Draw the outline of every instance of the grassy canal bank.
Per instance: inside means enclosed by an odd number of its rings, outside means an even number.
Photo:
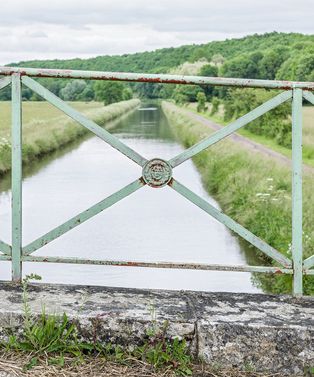
[[[195,156],[194,161],[202,176],[205,188],[218,200],[223,211],[251,231],[287,256],[291,257],[291,173],[290,168],[273,159],[245,149],[236,143],[229,140],[224,140]],[[187,115],[184,110],[168,102],[162,102],[162,108],[179,141],[187,148],[214,132],[210,128]],[[313,173],[307,172],[304,175],[304,219],[304,258],[308,257],[313,254],[314,244],[313,214],[314,208],[313,188],[314,184]],[[290,275],[273,275],[259,274],[255,276],[265,291],[276,293],[291,293],[292,279]],[[304,277],[304,292],[308,295],[314,295],[314,276]],[[271,263],[270,259],[256,251],[264,263]]]
[[[89,132],[86,128],[74,122],[66,115],[62,113],[47,102],[29,102],[23,102],[23,163],[26,164],[31,162],[35,159],[61,148]],[[133,99],[106,106],[99,102],[73,102],[69,104],[90,119],[102,125],[124,114],[138,106],[141,101]],[[11,123],[11,102],[0,102],[0,176],[11,169],[11,131],[10,127]]]

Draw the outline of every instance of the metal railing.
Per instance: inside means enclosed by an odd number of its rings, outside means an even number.
[[[190,269],[293,274],[293,295],[302,295],[303,291],[302,281],[303,275],[314,275],[314,255],[304,260],[302,254],[302,104],[303,98],[314,105],[314,82],[296,82],[208,77],[102,72],[0,67],[0,90],[11,84],[12,88],[12,232],[12,246],[0,240],[0,260],[12,261],[12,280],[19,282],[22,276],[22,262],[74,263],[140,267]],[[30,77],[62,78],[160,83],[229,86],[229,87],[283,89],[282,92],[253,110],[167,161],[159,158],[148,160],[144,157],[94,122],[88,119]],[[93,260],[76,258],[35,256],[32,253],[136,191],[146,184],[156,189],[167,185],[243,238],[278,263],[278,266],[250,266],[156,262],[145,262],[106,260]],[[29,88],[113,147],[142,167],[142,176],[136,180],[28,244],[22,247],[22,112],[21,83]],[[189,189],[173,177],[173,169],[200,152],[221,140],[262,115],[292,98],[292,260],[291,260]]]

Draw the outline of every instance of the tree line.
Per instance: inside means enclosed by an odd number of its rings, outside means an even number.
[[[8,64],[10,66],[65,69],[157,73],[174,73],[187,62],[201,67],[196,74],[204,76],[212,76],[259,79],[276,79],[300,81],[314,81],[314,35],[306,35],[295,33],[281,33],[273,32],[260,35],[256,34],[237,39],[230,39],[199,45],[188,45],[175,48],[166,48],[148,52],[110,56],[100,56],[88,59],[52,60],[34,60]],[[266,91],[251,89],[232,89],[207,86],[159,84],[145,83],[128,83],[101,81],[95,82],[87,80],[67,80],[42,78],[38,80],[52,92],[67,101],[89,101],[93,100],[102,101],[106,104],[131,98],[135,95],[142,98],[155,99],[159,98],[172,99],[178,103],[197,102],[199,111],[205,110],[207,101],[212,103],[211,112],[218,111],[220,105],[223,105],[225,120],[230,120],[243,114],[267,99],[274,94]],[[291,146],[291,132],[287,118],[287,107],[283,106],[272,113],[272,124],[266,121],[264,117],[248,126],[252,132],[264,134],[275,138],[280,145]],[[40,100],[40,98],[29,89],[24,87],[22,93],[24,100]],[[0,91],[0,100],[10,100],[10,89]]]
[[[281,33],[273,32],[260,35],[256,34],[237,39],[228,39],[224,41],[218,41],[200,45],[187,45],[175,48],[164,48],[149,52],[109,56],[109,55],[86,59],[52,60],[44,60],[22,61],[18,63],[11,63],[7,66],[18,66],[23,67],[109,71],[159,73],[167,73],[186,62],[196,62],[202,59],[211,64],[198,73],[207,76],[240,77],[264,79],[276,79],[310,81],[314,81],[314,35],[306,35],[294,33]],[[84,100],[88,101],[96,98],[95,92],[98,86],[89,81],[79,80],[79,83],[68,84],[67,80],[43,78],[39,80],[50,90],[57,95],[67,100]],[[171,86],[138,83],[140,84],[127,84],[123,87],[135,92],[140,96],[151,98],[169,98],[177,87]],[[23,95],[26,100],[39,100],[28,89],[24,88]],[[189,99],[196,100],[196,96],[191,88],[186,88],[186,94]],[[0,91],[0,100],[8,99],[9,92]],[[212,94],[212,89],[204,87],[205,95]]]

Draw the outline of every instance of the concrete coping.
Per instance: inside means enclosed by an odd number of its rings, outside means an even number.
[[[67,313],[70,319],[77,321],[80,335],[84,340],[108,342],[132,348],[144,341],[147,329],[153,325],[162,327],[167,322],[166,336],[170,338],[178,337],[182,339],[186,339],[193,354],[211,364],[235,367],[244,367],[248,365],[258,371],[287,373],[291,375],[302,375],[305,368],[314,366],[314,297],[295,298],[288,296],[234,293],[212,293],[185,291],[145,290],[91,286],[29,284],[29,303],[34,314],[41,314],[43,304],[47,313]],[[8,328],[20,331],[23,318],[23,303],[21,286],[3,281],[0,286],[0,339],[5,340]]]

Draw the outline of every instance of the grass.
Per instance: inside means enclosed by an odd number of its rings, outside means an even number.
[[[51,363],[47,364],[46,358],[38,358],[37,363],[30,369],[26,370],[22,367],[32,359],[32,354],[21,354],[14,352],[0,352],[0,371],[13,373],[9,375],[3,374],[7,377],[53,377],[57,376],[70,377],[78,376],[91,377],[123,377],[137,377],[141,376],[150,377],[173,377],[177,376],[175,371],[167,369],[163,369],[157,370],[149,364],[133,358],[130,358],[122,363],[112,360],[105,359],[101,356],[97,355],[92,357],[86,356],[83,363],[74,363],[72,357],[64,357],[64,363],[62,366]],[[192,365],[192,377],[289,377],[293,375],[286,375],[282,373],[271,373],[251,371],[245,371],[233,368],[214,367],[199,363]],[[314,376],[309,372],[303,375],[309,377]]]
[[[304,106],[303,109],[303,162],[308,165],[314,167],[314,106]],[[246,129],[242,128],[237,133],[276,151],[287,157],[291,158],[292,154],[291,149],[287,148],[276,143],[275,139],[268,138],[263,135],[258,135],[253,133]],[[223,116],[223,107],[221,104],[217,114],[210,115],[211,104],[208,103],[207,106],[208,110],[199,114],[210,120],[221,125],[227,125],[229,122],[224,121]],[[198,105],[195,103],[189,103],[186,108],[196,113],[197,113],[196,106]]]
[[[80,137],[88,132],[86,128],[77,124],[66,115],[55,108],[47,102],[24,102],[22,115],[23,119],[23,163],[26,164],[41,156],[59,149]],[[111,120],[134,108],[139,104],[139,100],[135,99],[121,102],[104,107],[102,103],[96,102],[73,102],[69,104],[84,114],[84,115],[102,125]],[[1,115],[0,122],[0,175],[10,170],[11,166],[11,132],[10,128],[11,120],[11,102],[0,102],[0,111]]]
[[[259,155],[247,150],[243,150],[240,146],[229,140],[225,140],[195,156],[194,161],[201,173],[205,187],[218,201],[224,212],[284,254],[291,258],[291,172],[289,168],[270,158]],[[212,133],[210,128],[191,118],[179,107],[174,108],[163,101],[162,107],[177,137],[185,147],[189,147]],[[303,225],[304,229],[304,258],[311,256],[314,248],[314,231],[313,224],[314,202],[313,192],[314,182],[312,173],[305,173],[304,178],[303,196],[305,204]],[[291,275],[271,275],[257,274],[257,278],[259,283],[265,291],[276,293],[290,293],[292,284]],[[314,294],[314,276],[304,277],[304,292],[309,295]],[[258,252],[264,263],[271,264],[270,259]]]
[[[266,377],[277,376],[279,374],[257,373],[251,365],[244,365],[242,369],[226,369],[220,365],[206,365],[200,360],[194,360],[190,354],[185,340],[166,338],[167,322],[161,329],[153,318],[142,345],[136,346],[132,349],[123,348],[118,345],[82,341],[75,320],[70,320],[65,313],[61,316],[46,313],[44,307],[40,316],[36,317],[32,313],[28,298],[28,285],[31,280],[41,280],[39,276],[33,274],[25,277],[23,281],[23,295],[24,321],[18,335],[10,335],[8,342],[0,344],[0,370],[20,376],[45,377],[60,375],[67,377],[79,375],[83,376],[125,376],[134,377],[140,376],[163,377],[188,376],[192,375],[196,377]]]
[[[29,355],[23,369],[28,371],[44,361],[48,365],[56,365],[63,368],[66,359],[70,360],[75,364],[83,364],[86,357],[96,356],[100,358],[122,364],[126,364],[131,360],[136,360],[156,370],[172,371],[175,375],[188,376],[192,374],[192,358],[185,340],[166,338],[167,322],[162,328],[158,327],[153,319],[142,345],[136,346],[132,349],[125,348],[109,343],[89,342],[81,339],[75,319],[70,320],[66,314],[59,315],[46,313],[44,305],[40,316],[33,316],[28,298],[28,285],[31,280],[41,280],[40,276],[32,274],[25,277],[22,282],[23,292],[23,322],[22,329],[16,334],[8,334],[8,341],[0,344],[0,347],[8,352],[23,353]]]

